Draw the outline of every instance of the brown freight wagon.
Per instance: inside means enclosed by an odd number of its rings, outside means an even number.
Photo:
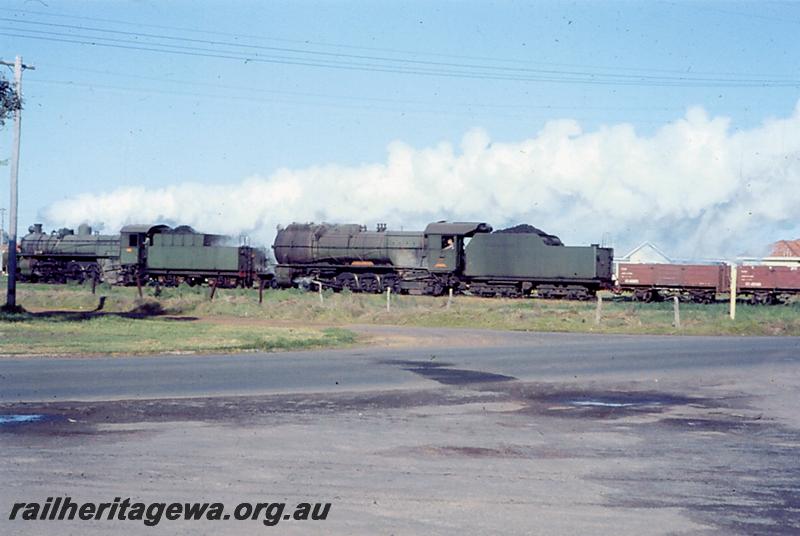
[[[738,294],[747,297],[753,304],[770,304],[781,303],[793,295],[800,294],[800,266],[742,265],[738,267],[737,280]]]
[[[634,299],[647,302],[659,301],[666,297],[678,296],[680,300],[702,303],[711,303],[715,301],[717,293],[729,291],[730,277],[729,267],[723,263],[711,264],[654,264],[618,263],[617,291],[628,291],[633,292]]]

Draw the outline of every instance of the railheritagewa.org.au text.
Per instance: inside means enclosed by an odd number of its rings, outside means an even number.
[[[140,522],[147,526],[155,526],[164,521],[258,521],[267,526],[274,526],[283,521],[325,521],[330,513],[331,503],[299,503],[291,505],[283,502],[242,502],[230,508],[221,502],[143,502],[117,496],[111,502],[77,501],[68,496],[48,497],[44,502],[16,502],[12,505],[8,519],[12,521],[125,521]]]

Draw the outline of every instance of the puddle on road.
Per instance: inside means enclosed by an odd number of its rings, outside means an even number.
[[[463,385],[470,384],[504,382],[515,380],[518,378],[505,375],[475,370],[451,368],[454,363],[444,362],[438,362],[431,360],[382,360],[380,364],[396,365],[400,366],[405,370],[435,381],[444,385]]]
[[[601,419],[608,418],[618,418],[640,414],[656,414],[666,412],[671,408],[683,406],[706,407],[709,401],[698,398],[651,391],[617,391],[569,389],[565,390],[545,389],[538,391],[520,393],[529,406],[522,412],[568,417]]]
[[[721,433],[742,431],[754,427],[758,425],[758,421],[744,417],[729,417],[719,419],[707,418],[689,418],[679,417],[660,419],[659,424],[684,431],[695,432],[716,432]]]
[[[44,415],[36,414],[12,414],[10,415],[0,415],[0,426],[9,425],[16,425],[40,421],[44,419]]]
[[[568,402],[570,405],[579,406],[609,407],[628,407],[635,405],[631,403],[607,402],[595,400],[577,400]]]
[[[11,414],[0,414],[0,431],[21,431],[21,429],[38,429],[43,425],[66,423],[72,424],[77,422],[77,420],[62,415],[42,413],[28,414],[13,413]]]

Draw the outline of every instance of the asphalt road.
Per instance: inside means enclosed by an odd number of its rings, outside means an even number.
[[[797,364],[800,359],[800,338],[677,337],[601,336],[580,334],[481,332],[439,329],[364,327],[360,330],[411,334],[427,341],[428,345],[420,348],[359,348],[346,350],[197,356],[179,355],[148,357],[67,359],[63,358],[0,358],[0,402],[18,402],[64,400],[94,400],[251,395],[302,392],[339,392],[437,386],[400,362],[405,361],[429,361],[447,366],[447,370],[462,369],[508,376],[525,381],[588,378],[604,375],[656,375],[676,371],[724,368],[745,369],[749,367]],[[436,346],[436,338],[443,340],[444,346]],[[459,340],[470,338],[466,348]]]
[[[800,339],[606,336],[363,327],[379,339],[401,337],[413,346],[357,348],[325,352],[75,359],[53,358],[0,359],[0,533],[7,534],[351,534],[800,534],[800,418],[796,408],[800,382]],[[331,511],[326,521],[282,521],[272,528],[256,521],[165,521],[148,528],[140,521],[8,521],[12,504],[65,495],[84,501],[111,501],[116,497],[152,502],[221,501],[230,509],[240,502],[331,502]]]

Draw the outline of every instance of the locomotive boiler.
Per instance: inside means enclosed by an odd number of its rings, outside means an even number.
[[[390,287],[396,292],[439,295],[448,287],[457,287],[460,283],[457,277],[463,267],[463,242],[477,233],[491,232],[489,224],[476,222],[464,223],[439,222],[428,225],[424,232],[389,231],[381,224],[376,231],[367,231],[365,227],[355,224],[292,224],[278,231],[273,247],[277,263],[275,278],[280,286],[320,284],[335,289],[348,289],[353,291],[380,292]]]

